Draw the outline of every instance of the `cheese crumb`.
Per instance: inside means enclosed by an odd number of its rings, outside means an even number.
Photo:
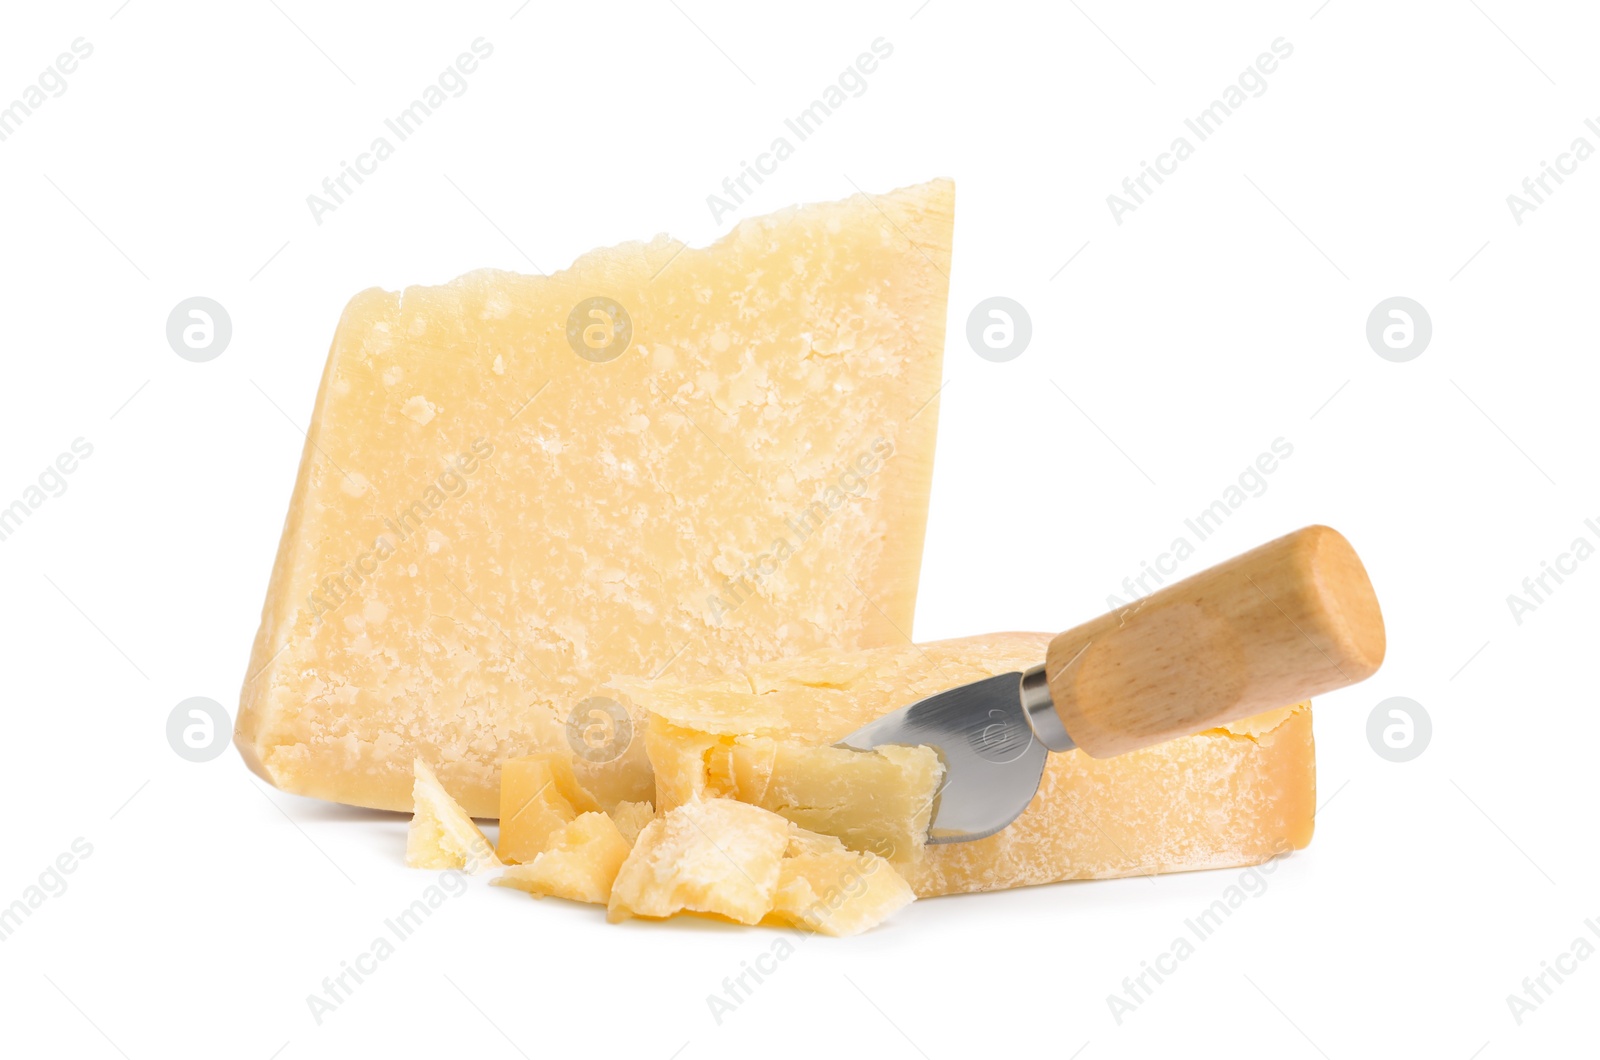
[[[456,868],[475,874],[500,865],[488,841],[472,820],[443,788],[434,772],[421,758],[414,760],[414,813],[407,835],[406,864],[412,867],[441,869]]]

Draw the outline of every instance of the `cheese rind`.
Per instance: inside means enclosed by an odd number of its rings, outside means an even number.
[[[414,761],[413,812],[407,835],[406,864],[411,867],[440,869],[459,868],[475,874],[500,865],[486,837],[456,801],[446,792],[431,768],[420,758]]]
[[[1070,879],[1101,878],[1255,864],[1309,843],[1315,806],[1315,771],[1310,704],[1299,704],[1118,757],[1096,760],[1078,751],[1050,755],[1037,793],[1018,820],[985,840],[923,846],[915,859],[898,867],[918,896],[989,890]],[[1030,667],[1043,658],[1050,634],[1012,633],[850,653],[817,653],[749,667],[738,676],[752,691],[730,693],[726,677],[706,694],[716,705],[714,733],[677,724],[690,719],[680,705],[696,700],[696,690],[678,682],[628,683],[626,695],[642,710],[654,712],[649,750],[664,800],[716,789],[718,748],[736,744],[741,695],[761,739],[825,746],[898,707],[952,686]],[[806,822],[815,831],[830,832],[848,827],[819,815]]]
[[[912,618],[932,465],[950,253],[954,186],[940,181],[887,194],[803,207],[743,222],[712,247],[693,250],[663,239],[597,251],[551,277],[479,271],[442,286],[357,294],[342,315],[323,375],[241,699],[235,742],[254,771],[284,790],[388,810],[409,807],[410,760],[423,756],[474,816],[497,813],[500,762],[529,752],[577,750],[570,729],[612,675],[670,673],[694,680],[755,659],[814,649],[893,643]],[[651,798],[649,769],[639,747],[582,746],[584,783],[606,802]],[[614,769],[590,768],[618,750]]]

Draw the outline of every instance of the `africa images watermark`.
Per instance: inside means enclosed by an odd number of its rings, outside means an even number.
[[[848,498],[865,495],[868,480],[894,453],[893,443],[879,436],[813,501],[798,513],[785,518],[784,525],[794,536],[782,535],[774,538],[770,549],[757,554],[738,572],[725,578],[718,590],[707,597],[707,604],[713,622],[720,625],[727,614],[736,610],[755,595],[759,586],[769,578],[814,535],[820,531],[833,514],[842,508]]]
[[[1588,137],[1581,135],[1574,139],[1567,150],[1557,155],[1553,163],[1541,160],[1538,174],[1523,179],[1520,194],[1512,193],[1506,199],[1512,218],[1518,226],[1524,225],[1525,216],[1536,211],[1565,182],[1565,178],[1575,174],[1579,165],[1593,156],[1597,150]],[[1600,121],[1592,117],[1585,120],[1585,129],[1600,140]]]
[[[0,143],[15,135],[21,125],[47,103],[49,99],[62,97],[69,88],[68,77],[77,71],[81,62],[94,55],[94,46],[81,36],[72,41],[68,51],[64,51],[57,56],[53,63],[41,72],[33,83],[26,85],[9,104],[0,104]]]
[[[494,45],[481,36],[470,43],[470,51],[463,52],[406,107],[393,116],[384,119],[384,127],[389,135],[381,134],[373,139],[366,150],[357,154],[353,163],[341,159],[338,174],[323,180],[320,193],[308,194],[306,201],[314,222],[320,227],[324,216],[337,210],[368,177],[376,173],[379,166],[395,154],[397,144],[404,142],[419,130],[425,122],[451,99],[463,96],[469,88],[468,77],[477,70],[480,63],[494,55]]]
[[[1596,943],[1583,935],[1577,935],[1567,948],[1559,953],[1551,960],[1542,960],[1540,973],[1522,979],[1523,994],[1507,994],[1506,1001],[1510,1014],[1517,1025],[1521,1026],[1525,1018],[1551,999],[1557,987],[1561,985],[1597,952]],[[1600,920],[1589,918],[1584,920],[1584,926],[1596,939],[1600,939]]]
[[[393,518],[385,516],[381,521],[389,533],[376,535],[371,547],[359,553],[335,572],[324,577],[307,593],[306,606],[315,625],[352,598],[384,561],[396,554],[399,545],[423,533],[428,518],[443,508],[448,500],[458,498],[467,492],[471,475],[478,470],[481,462],[494,454],[496,448],[487,438],[481,437],[472,441],[470,452],[461,453],[449,461],[434,483],[429,484],[420,497],[397,510]]]
[[[1267,77],[1278,69],[1279,63],[1293,55],[1294,45],[1281,35],[1271,43],[1269,52],[1261,52],[1254,62],[1241,73],[1235,83],[1227,85],[1216,99],[1194,116],[1184,119],[1185,128],[1196,138],[1194,142],[1182,134],[1172,140],[1167,150],[1157,155],[1153,163],[1141,160],[1139,175],[1123,179],[1121,196],[1115,193],[1107,196],[1107,204],[1113,220],[1120,226],[1125,216],[1144,204],[1156,189],[1151,184],[1160,185],[1194,154],[1197,143],[1208,139],[1251,98],[1260,98],[1269,88]]]
[[[70,443],[70,452],[64,451],[40,472],[35,483],[24,488],[19,498],[0,509],[0,543],[14,536],[25,521],[48,500],[62,496],[69,489],[67,478],[79,468],[80,461],[88,459],[94,453],[94,446],[82,437],[77,437]]]
[[[791,939],[780,936],[752,959],[740,961],[740,972],[723,978],[721,993],[707,994],[706,1003],[713,1021],[718,1026],[753,996],[757,989],[799,950]],[[824,924],[835,916],[847,902],[866,893],[870,877],[889,863],[882,857],[871,857],[857,862],[865,867],[851,869],[806,908],[801,918],[807,924]],[[801,926],[792,926],[787,933],[803,943],[820,932]]]
[[[1178,534],[1166,551],[1156,556],[1154,562],[1142,560],[1140,573],[1123,578],[1122,590],[1129,595],[1125,600],[1114,593],[1107,596],[1107,609],[1116,611],[1154,592],[1179,570],[1179,566],[1195,554],[1197,547],[1220,529],[1225,521],[1249,500],[1263,495],[1269,487],[1268,479],[1294,452],[1294,446],[1284,438],[1273,439],[1269,451],[1261,452],[1216,499],[1194,516],[1184,520],[1185,533]]]
[[[1139,973],[1122,978],[1122,994],[1107,994],[1106,1001],[1109,1011],[1118,1026],[1153,996],[1156,988],[1198,952],[1198,946],[1212,938],[1234,913],[1248,902],[1265,894],[1268,888],[1267,876],[1274,872],[1280,859],[1292,851],[1292,845],[1281,836],[1274,845],[1275,853],[1261,864],[1244,869],[1218,898],[1196,915],[1183,921],[1186,933],[1176,936],[1167,948],[1149,960],[1142,960]]]
[[[741,160],[738,175],[724,179],[719,194],[714,192],[706,200],[714,222],[718,222],[754,193],[751,182],[758,186],[795,152],[795,144],[807,140],[850,99],[864,95],[869,87],[867,78],[878,69],[879,64],[893,55],[894,45],[881,36],[870,42],[870,51],[860,53],[851,65],[846,67],[834,82],[825,86],[811,104],[792,117],[784,119],[785,133],[776,136],[766,150],[756,155],[754,164]]]
[[[476,862],[469,861],[465,869],[448,869],[440,872],[435,882],[428,885],[419,897],[394,916],[384,919],[385,933],[375,937],[368,947],[348,960],[342,960],[340,972],[323,978],[321,993],[309,993],[305,999],[310,1014],[317,1025],[351,998],[357,988],[397,952],[398,945],[410,939],[430,917],[450,899],[458,898],[468,890],[466,875],[477,870]]]
[[[1506,602],[1516,625],[1520,626],[1524,620],[1523,616],[1536,610],[1549,599],[1564,582],[1566,577],[1577,573],[1580,564],[1596,553],[1596,546],[1586,535],[1580,535],[1571,542],[1568,550],[1558,554],[1553,561],[1541,559],[1541,572],[1525,577],[1522,582],[1522,595],[1514,592],[1507,595]],[[1585,520],[1585,528],[1600,541],[1600,521],[1592,518]]]
[[[82,836],[72,839],[68,849],[62,852],[38,874],[36,881],[23,889],[21,896],[0,910],[0,942],[8,941],[31,915],[50,899],[64,895],[68,888],[66,877],[76,871],[82,862],[94,854],[94,847]]]

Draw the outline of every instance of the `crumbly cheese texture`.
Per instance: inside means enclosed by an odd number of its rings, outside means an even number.
[[[607,916],[614,922],[633,916],[660,918],[683,912],[703,913],[749,924],[788,925],[829,936],[851,936],[871,928],[916,898],[910,887],[888,861],[872,853],[848,850],[838,839],[809,832],[768,811],[730,799],[712,798],[682,805],[647,825],[615,875]]]
[[[457,868],[476,873],[501,865],[486,837],[460,805],[447,793],[430,767],[420,757],[413,762],[413,797],[414,811],[407,835],[406,864],[412,867],[440,869]]]
[[[1310,705],[1305,702],[1115,758],[1093,759],[1079,751],[1050,755],[1038,792],[1024,813],[1007,828],[983,840],[924,846],[909,863],[896,865],[918,896],[999,889],[1071,879],[1100,878],[1255,864],[1310,842],[1315,804],[1315,772]],[[816,746],[829,745],[862,725],[919,698],[971,681],[1031,667],[1043,659],[1049,633],[1005,633],[921,645],[811,654],[753,666],[699,688],[679,682],[617,681],[618,693],[651,715],[645,744],[656,772],[659,807],[713,793],[748,798],[719,781],[717,761],[743,738]],[[843,802],[837,820],[815,813],[803,823],[812,830],[847,835],[858,820]],[[804,783],[827,788],[829,762],[821,760]]]
[[[572,748],[567,719],[596,716],[590,700],[612,674],[710,675],[764,657],[894,643],[911,623],[932,467],[952,230],[953,184],[939,181],[886,194],[798,208],[743,222],[712,247],[692,250],[664,237],[593,252],[551,277],[480,271],[443,286],[357,294],[341,318],[322,379],[241,699],[235,743],[255,772],[284,790],[370,807],[407,808],[412,758],[424,757],[474,816],[497,813],[500,762],[519,755]],[[650,769],[637,740],[627,766],[584,778],[605,802],[651,798]]]
[[[512,865],[490,883],[524,890],[537,897],[554,896],[587,903],[607,904],[617,873],[629,853],[630,845],[611,818],[604,813],[588,812],[580,815],[556,831],[551,837],[547,848],[525,864]]]
[[[789,824],[783,818],[759,808],[732,800],[714,799],[685,804],[645,826],[616,876],[608,907],[608,918],[614,922],[634,916],[662,918],[686,911],[716,915],[745,924],[755,924],[772,911],[781,876],[781,863],[789,845]]]

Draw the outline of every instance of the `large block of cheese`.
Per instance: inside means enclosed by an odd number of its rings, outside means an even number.
[[[1021,818],[994,836],[970,842],[924,846],[918,859],[896,866],[920,896],[1004,888],[1069,879],[1100,878],[1254,864],[1310,842],[1315,804],[1315,774],[1310,705],[1300,704],[1116,758],[1096,760],[1078,751],[1051,755],[1037,794]],[[649,748],[663,805],[712,797],[753,798],[719,777],[718,763],[745,737],[807,745],[828,745],[872,719],[952,685],[1027,668],[1043,660],[1049,634],[1011,633],[850,653],[823,653],[758,665],[699,689],[676,682],[618,682],[619,692],[649,713]],[[812,796],[804,827],[850,838],[862,817],[846,805],[833,825],[814,810],[821,800]],[[924,780],[907,776],[907,792]]]
[[[650,775],[637,740],[619,769],[583,774],[609,751],[588,738],[600,685],[613,674],[709,675],[757,658],[897,642],[912,620],[933,454],[952,228],[953,184],[940,181],[880,196],[802,207],[743,223],[709,249],[686,249],[664,238],[593,252],[552,277],[478,271],[443,286],[360,293],[344,311],[326,365],[241,699],[235,742],[252,769],[283,790],[390,810],[409,807],[412,758],[421,756],[474,817],[497,814],[498,762],[535,751],[581,750],[580,776],[602,802],[651,797]],[[569,739],[568,718],[579,718],[586,743]]]

